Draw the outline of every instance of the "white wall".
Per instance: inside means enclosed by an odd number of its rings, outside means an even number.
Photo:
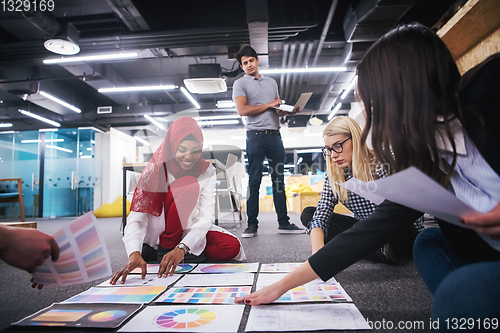
[[[136,161],[136,141],[130,136],[118,130],[111,128],[109,132],[102,134],[101,156],[100,156],[102,163],[102,188],[101,203],[96,203],[95,207],[96,209],[105,203],[113,203],[118,197],[122,195],[123,187],[123,171],[122,167],[123,163],[132,163]]]

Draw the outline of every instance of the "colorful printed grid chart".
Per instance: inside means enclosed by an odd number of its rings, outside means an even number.
[[[19,326],[55,326],[68,327],[91,328],[115,328],[119,326],[132,315],[141,308],[141,304],[69,304],[55,303],[50,306],[13,324]]]
[[[174,273],[180,274],[187,273],[191,271],[195,268],[197,264],[179,264],[176,269]],[[159,270],[159,264],[148,264],[147,267],[147,274],[158,274]],[[136,268],[129,273],[133,274],[141,274],[142,272],[141,268],[139,267]]]
[[[136,287],[118,287],[114,288],[106,287],[94,287],[65,301],[62,303],[142,303],[149,303],[165,290],[167,286],[138,286]]]
[[[225,332],[237,332],[239,327],[243,312],[245,307],[240,305],[218,305],[212,306],[208,305],[182,306],[170,305],[172,306],[148,306],[123,326],[118,332]]]
[[[260,272],[271,273],[288,273],[292,271],[302,265],[302,263],[274,263],[272,264],[263,264],[260,269]]]
[[[213,286],[226,286],[253,285],[254,277],[255,273],[236,273],[234,274],[188,274],[184,275],[181,279],[176,282],[175,287],[192,286],[190,287]]]
[[[355,305],[351,303],[335,304],[319,304],[275,305],[253,306],[251,308],[245,331],[304,331],[327,330],[352,330],[371,329],[371,328]]]
[[[254,273],[258,271],[259,263],[229,264],[231,263],[223,263],[219,264],[199,264],[191,273],[208,273],[212,274],[231,273]]]
[[[92,212],[83,215],[53,235],[60,249],[60,255],[58,260],[54,263],[50,258],[46,259],[33,275],[36,282],[43,285],[69,285],[78,284],[91,281],[108,276],[112,274],[110,262],[107,249],[104,240],[101,236],[98,231],[95,217]]]
[[[126,286],[124,287],[131,286],[169,286],[176,282],[182,275],[174,275],[160,278],[156,275],[147,275],[143,280],[141,275],[131,275],[129,274],[126,279],[125,283],[121,284],[121,278],[117,281],[115,285],[110,284],[109,279],[96,286],[99,287],[115,287]]]
[[[214,287],[198,288],[194,287],[174,288],[169,290],[159,298],[156,302],[169,303],[183,303],[206,304],[234,304],[235,297],[242,297],[245,295],[250,293],[252,287],[246,286],[244,287]]]
[[[352,301],[352,299],[334,278],[324,282],[318,279],[312,281],[304,285],[291,289],[284,294],[277,300],[273,303],[284,303],[313,302],[331,301],[340,302]],[[284,276],[287,274],[267,273],[260,273],[257,282],[257,290],[261,289],[280,280],[280,276]]]

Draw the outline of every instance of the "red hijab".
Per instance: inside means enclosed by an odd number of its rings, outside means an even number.
[[[200,147],[203,147],[203,135],[197,123],[193,118],[187,117],[182,117],[173,122],[169,128],[165,138],[158,148],[145,168],[135,190],[131,206],[131,211],[148,213],[155,216],[159,216],[162,212],[165,195],[168,190],[168,181],[167,170],[173,175],[175,179],[188,175],[197,178],[206,171],[210,163],[206,161],[200,156],[199,160],[194,163],[193,167],[189,170],[182,169],[175,159],[175,154],[179,145],[185,138],[189,136],[193,137]]]

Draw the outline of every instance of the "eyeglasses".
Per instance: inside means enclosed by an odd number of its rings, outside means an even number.
[[[341,142],[339,142],[335,143],[332,147],[329,147],[325,146],[322,150],[324,156],[332,156],[333,152],[339,154],[343,152],[343,144],[350,139],[352,138],[350,137],[347,138],[347,139]]]

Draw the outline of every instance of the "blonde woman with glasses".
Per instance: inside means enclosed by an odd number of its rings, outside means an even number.
[[[325,146],[323,152],[327,166],[327,172],[321,198],[316,207],[306,207],[301,215],[301,220],[310,235],[312,252],[315,253],[337,235],[353,227],[356,222],[366,219],[376,208],[375,204],[342,187],[337,183],[342,183],[353,177],[366,182],[387,176],[387,172],[382,165],[374,163],[374,153],[365,145],[361,145],[361,139],[362,131],[358,124],[351,117],[341,116],[333,119],[326,127],[323,132]],[[395,264],[401,259],[411,253],[412,245],[415,238],[419,231],[423,229],[421,221],[417,220],[414,225],[410,226],[398,239],[386,244],[366,258],[368,259],[388,264]],[[353,217],[334,213],[334,207],[340,202],[353,213]]]

